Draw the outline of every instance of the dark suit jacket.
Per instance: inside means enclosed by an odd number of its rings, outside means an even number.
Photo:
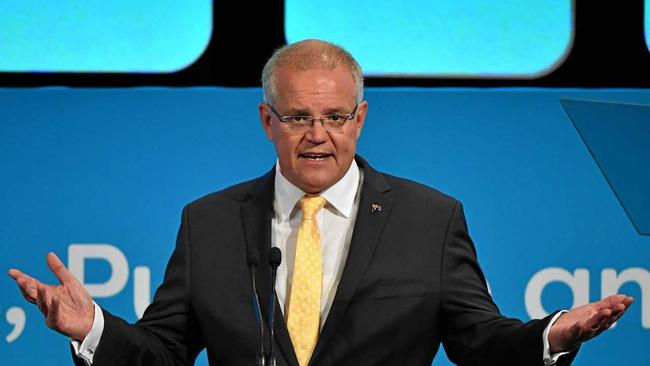
[[[426,186],[377,172],[358,156],[358,163],[364,174],[359,208],[349,253],[335,298],[309,365],[430,365],[442,341],[451,361],[461,365],[542,365],[542,333],[549,319],[522,322],[502,316],[487,291],[484,277],[478,265],[474,246],[468,234],[462,207],[458,201]],[[240,184],[202,198],[184,207],[176,248],[167,267],[164,281],[142,319],[132,326],[104,310],[105,329],[96,352],[94,365],[192,365],[200,350],[206,346],[211,365],[254,365],[259,339],[251,295],[252,291],[247,265],[247,246],[257,247],[262,255],[261,262],[266,264],[271,235],[271,220],[273,213],[274,169],[260,178]],[[278,365],[298,365],[281,311],[277,305],[275,344]],[[257,283],[262,307],[266,308],[270,287],[270,271],[265,264],[258,268]],[[381,206],[381,210],[371,210],[373,204]]]

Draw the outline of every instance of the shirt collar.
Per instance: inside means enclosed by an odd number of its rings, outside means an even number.
[[[351,215],[355,198],[360,182],[360,170],[355,160],[353,159],[351,166],[343,177],[332,186],[320,193],[321,196],[326,199],[327,203],[342,215],[347,218]],[[274,202],[275,212],[279,219],[284,221],[289,219],[298,202],[306,193],[287,180],[282,174],[280,169],[279,162],[276,163]]]

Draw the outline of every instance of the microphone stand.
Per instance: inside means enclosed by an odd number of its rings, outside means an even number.
[[[257,291],[255,278],[256,268],[259,263],[260,256],[258,250],[254,248],[248,250],[248,264],[253,292],[253,305],[255,312],[256,320],[260,327],[259,333],[260,337],[260,343],[256,361],[256,366],[266,366],[266,359],[267,357],[264,345],[265,341],[264,332],[264,324],[258,295]]]
[[[269,264],[272,270],[271,281],[271,293],[270,300],[271,302],[269,307],[270,311],[269,315],[267,319],[269,319],[270,338],[269,359],[267,365],[270,366],[276,366],[276,360],[273,352],[274,334],[275,312],[276,296],[275,286],[277,274],[277,269],[281,263],[282,258],[282,254],[280,249],[276,247],[271,247],[269,254]]]

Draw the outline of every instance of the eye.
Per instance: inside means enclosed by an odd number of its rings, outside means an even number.
[[[344,120],[345,117],[337,114],[333,114],[325,116],[325,119],[329,121],[335,122],[339,122],[343,120]]]
[[[285,118],[284,116],[285,122],[296,123],[303,123],[307,121],[310,117],[306,116],[286,116]]]

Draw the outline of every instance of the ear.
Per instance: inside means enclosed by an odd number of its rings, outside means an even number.
[[[356,138],[359,139],[365,120],[368,108],[368,102],[366,101],[361,101],[363,102],[359,103],[355,124],[356,130]]]
[[[261,124],[267,138],[272,141],[273,139],[272,129],[271,122],[271,113],[270,109],[266,103],[259,103],[258,110]]]

